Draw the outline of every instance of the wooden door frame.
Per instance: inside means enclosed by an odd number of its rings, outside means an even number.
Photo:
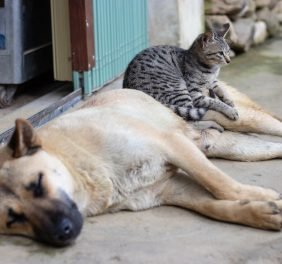
[[[93,7],[93,0],[69,0],[70,26],[71,48],[72,66],[72,70],[77,72],[81,72],[88,71],[94,67],[95,67],[95,58],[94,35],[94,30]]]

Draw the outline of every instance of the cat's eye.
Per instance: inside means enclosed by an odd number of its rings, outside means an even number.
[[[7,228],[10,228],[12,225],[16,223],[21,224],[26,222],[27,220],[27,219],[24,213],[19,213],[15,212],[12,208],[8,208],[8,220],[6,224]]]
[[[218,53],[222,56],[224,56],[224,52],[223,53],[222,51]]]
[[[38,176],[37,180],[32,182],[27,186],[26,185],[26,190],[32,192],[34,197],[36,198],[43,197],[44,195],[44,190],[42,182],[44,174],[41,171],[38,175]]]

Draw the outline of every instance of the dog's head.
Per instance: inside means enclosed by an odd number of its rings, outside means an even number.
[[[47,153],[42,146],[39,138],[32,126],[25,120],[18,119],[16,122],[16,127],[10,142],[5,146],[0,149],[0,234],[7,234],[27,236],[46,243],[57,246],[63,246],[72,242],[79,235],[82,225],[82,217],[75,203],[71,199],[73,191],[73,184],[69,172],[59,159]]]

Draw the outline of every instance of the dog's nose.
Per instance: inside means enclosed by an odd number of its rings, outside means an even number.
[[[62,242],[66,242],[67,241],[71,238],[72,238],[73,234],[73,225],[71,221],[67,218],[65,218],[61,220],[62,221],[58,224],[57,231],[57,237],[58,241]]]

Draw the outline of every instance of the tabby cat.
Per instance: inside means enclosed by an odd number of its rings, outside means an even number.
[[[123,87],[135,89],[143,91],[171,109],[186,120],[200,120],[209,109],[220,112],[233,121],[238,119],[238,114],[232,101],[223,89],[218,85],[217,80],[221,65],[230,63],[229,53],[230,49],[224,38],[228,31],[230,26],[229,24],[224,24],[222,28],[217,30],[200,34],[188,50],[186,50],[173,46],[157,46],[145,49],[135,56],[128,66],[124,76]]]

